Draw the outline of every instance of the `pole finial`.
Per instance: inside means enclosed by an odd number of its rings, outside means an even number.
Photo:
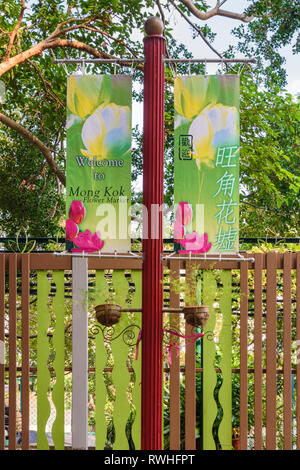
[[[162,35],[164,30],[164,25],[162,21],[159,17],[155,16],[148,18],[145,22],[144,29],[145,27],[145,31],[148,36],[155,35]]]

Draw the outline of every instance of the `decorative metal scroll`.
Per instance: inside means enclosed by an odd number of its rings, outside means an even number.
[[[116,328],[113,326],[108,327],[106,326],[102,326],[99,324],[95,324],[89,329],[94,338],[97,335],[101,332],[103,336],[103,340],[111,342],[117,340],[121,335],[124,342],[127,346],[136,346],[137,342],[135,343],[129,341],[131,340],[133,341],[138,339],[138,334],[141,328],[138,324],[132,324],[127,326],[120,332],[116,333]],[[135,330],[133,329],[137,329],[137,335]]]

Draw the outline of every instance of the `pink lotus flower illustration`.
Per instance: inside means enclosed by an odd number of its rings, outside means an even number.
[[[73,220],[78,225],[82,223],[86,215],[86,210],[81,200],[73,200],[70,207],[69,212],[69,219]]]
[[[185,233],[185,229],[183,225],[180,222],[176,221],[174,223],[174,240],[179,243],[181,242],[181,241],[184,237]]]
[[[104,244],[104,240],[101,240],[100,233],[96,231],[93,235],[89,230],[85,230],[84,232],[80,232],[76,238],[72,240],[73,242],[77,247],[72,249],[72,252],[94,252],[99,251],[103,248]]]
[[[200,236],[197,232],[194,231],[194,232],[186,234],[186,235],[183,240],[179,240],[179,242],[185,250],[180,250],[177,252],[182,253],[186,253],[190,252],[195,254],[198,253],[205,253],[209,251],[211,247],[212,243],[208,243],[208,238],[207,233],[204,233],[204,234]]]
[[[176,213],[176,219],[174,223],[174,241],[180,244],[184,249],[177,252],[185,254],[190,252],[193,253],[205,253],[209,251],[212,245],[211,243],[208,243],[208,237],[207,232],[200,236],[195,230],[191,233],[186,233],[186,226],[190,225],[192,221],[193,217],[193,212],[191,207],[188,202],[179,202]]]
[[[176,222],[178,222],[184,225],[188,225],[191,223],[193,216],[193,212],[191,207],[188,202],[179,202],[176,213]]]
[[[78,226],[73,220],[69,219],[67,220],[66,221],[66,239],[70,241],[77,237],[79,231],[79,227]]]

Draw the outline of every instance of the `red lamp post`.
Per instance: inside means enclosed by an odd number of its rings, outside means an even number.
[[[143,156],[143,205],[148,210],[144,214],[143,222],[144,228],[148,228],[148,234],[144,232],[143,243],[144,263],[143,261],[142,330],[142,428],[141,445],[143,450],[160,450],[162,446],[162,302],[162,263],[161,258],[163,251],[162,215],[163,193],[164,145],[164,68],[163,57],[165,53],[165,39],[162,35],[163,31],[163,24],[158,17],[148,18],[145,24],[145,30],[147,35],[144,39],[145,66],[144,71],[144,133]]]

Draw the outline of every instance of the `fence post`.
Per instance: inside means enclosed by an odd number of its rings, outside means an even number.
[[[88,449],[88,308],[87,301],[88,279],[88,262],[87,258],[82,257],[72,257],[72,295],[73,299],[72,306],[72,448],[84,450]]]
[[[0,261],[0,450],[4,450],[5,446],[5,260],[5,254],[1,254]]]

